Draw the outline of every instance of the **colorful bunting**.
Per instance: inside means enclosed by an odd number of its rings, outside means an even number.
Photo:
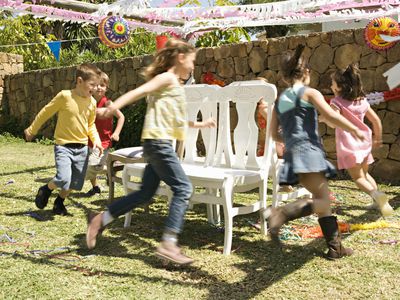
[[[58,62],[60,59],[60,53],[61,45],[61,41],[50,41],[52,42],[47,42],[47,44],[49,47],[51,51],[55,57]]]

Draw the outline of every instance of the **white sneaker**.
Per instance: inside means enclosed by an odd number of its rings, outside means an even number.
[[[393,214],[393,209],[388,202],[388,197],[384,192],[378,191],[374,191],[371,195],[379,207],[380,210],[382,215],[385,216],[389,216]]]

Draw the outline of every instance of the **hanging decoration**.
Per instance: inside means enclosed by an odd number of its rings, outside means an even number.
[[[109,14],[133,15],[138,17],[134,20],[127,21],[130,28],[141,28],[159,34],[166,32],[172,32],[183,37],[199,32],[216,29],[224,30],[229,28],[295,24],[318,23],[340,21],[368,20],[393,15],[398,15],[400,11],[400,0],[289,0],[270,3],[243,5],[204,7],[169,7],[155,8],[149,7],[149,0],[119,0],[111,4],[96,5],[97,11],[93,13],[84,13],[37,4],[40,0],[31,4],[19,0],[0,0],[0,10],[7,10],[19,14],[30,14],[55,20],[65,20],[77,22],[99,23],[103,17]],[[180,25],[169,26],[161,25],[160,22],[173,22]]]
[[[57,61],[60,61],[60,57],[61,41],[50,41],[52,42],[47,42],[47,46],[48,45],[50,49]]]
[[[206,73],[202,75],[201,79],[202,83],[203,83],[211,85],[218,85],[222,87],[225,86],[225,82],[216,78],[215,78],[214,74],[210,72],[206,72]]]
[[[100,23],[98,27],[98,33],[99,37],[103,44],[111,48],[118,48],[122,47],[128,43],[129,39],[129,28],[127,23],[122,17],[116,16],[110,16],[103,19]]]
[[[396,86],[400,85],[400,63],[397,64],[388,70],[382,75],[385,77],[387,77],[387,83],[390,89],[394,89]],[[399,93],[400,95],[400,90]]]
[[[163,48],[164,48],[164,47],[167,42],[169,38],[167,35],[157,35],[156,38],[156,49],[159,50]]]
[[[395,42],[387,41],[382,38],[381,35],[390,36],[391,37],[400,35],[400,27],[396,20],[392,18],[388,17],[380,17],[372,20],[368,23],[364,31],[364,37],[366,42],[369,47],[373,49],[382,51],[390,48],[394,46]]]

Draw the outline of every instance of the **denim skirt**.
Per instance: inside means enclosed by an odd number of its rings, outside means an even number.
[[[298,174],[303,173],[314,173],[323,172],[327,178],[333,178],[336,174],[336,168],[328,161],[326,159],[325,153],[321,145],[314,144],[309,141],[303,141],[285,149],[284,157],[284,163],[280,171],[279,178],[280,185],[293,185],[299,183],[299,178]]]

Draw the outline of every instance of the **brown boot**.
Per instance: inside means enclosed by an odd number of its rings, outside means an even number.
[[[275,242],[279,242],[279,232],[282,225],[289,221],[302,217],[310,215],[313,213],[312,205],[312,201],[308,199],[298,199],[293,202],[277,208],[268,207],[263,213],[264,218],[266,218],[268,223],[271,239]]]
[[[325,238],[328,247],[328,251],[325,256],[329,259],[332,260],[344,257],[345,256],[349,256],[353,254],[353,249],[343,247],[338,226],[337,219],[335,216],[329,216],[327,217],[319,218],[318,220],[323,234]]]

